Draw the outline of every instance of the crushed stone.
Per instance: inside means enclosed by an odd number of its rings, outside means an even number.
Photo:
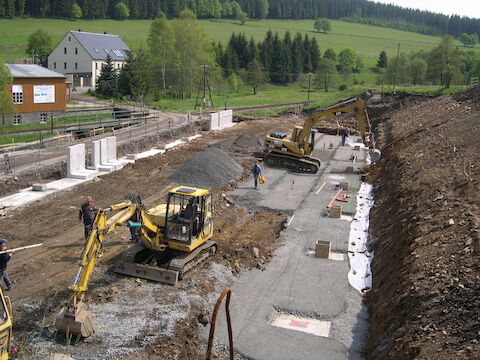
[[[215,147],[211,146],[202,152],[197,154],[180,166],[175,169],[173,173],[169,176],[169,180],[173,181],[177,183],[189,186],[208,188],[225,186],[231,181],[242,175],[242,167],[223,151]]]
[[[233,143],[233,146],[239,148],[254,148],[263,147],[265,142],[261,139],[251,134],[247,133],[245,133],[236,138]]]

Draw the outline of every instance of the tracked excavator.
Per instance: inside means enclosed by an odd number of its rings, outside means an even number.
[[[381,155],[379,150],[374,148],[374,144],[372,140],[371,125],[364,101],[359,96],[351,99],[333,104],[318,110],[307,118],[303,126],[295,126],[289,138],[286,133],[275,132],[266,137],[265,141],[264,158],[267,165],[274,167],[282,167],[297,172],[315,174],[321,165],[320,160],[311,156],[315,142],[315,133],[312,128],[321,121],[332,119],[341,114],[350,113],[355,114],[362,140],[366,147],[370,148],[370,155],[372,162],[378,161]]]
[[[102,255],[106,235],[112,232],[119,226],[129,226],[132,238],[138,242],[123,254],[122,259],[113,270],[119,273],[174,285],[187,272],[196,267],[208,257],[216,253],[217,245],[212,239],[213,233],[212,200],[209,190],[180,186],[169,191],[166,204],[162,204],[148,210],[145,210],[140,198],[131,194],[126,201],[106,208],[98,210],[92,230],[81,258],[80,265],[72,285],[68,287],[69,299],[54,323],[58,331],[65,334],[86,337],[90,336],[98,329],[93,321],[92,313],[86,309],[83,301],[87,291],[91,275],[98,260]]]

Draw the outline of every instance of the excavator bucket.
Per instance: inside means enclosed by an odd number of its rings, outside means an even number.
[[[69,311],[65,308],[62,310],[56,320],[55,325],[57,331],[66,334],[67,336],[71,335],[84,337],[84,338],[88,337],[92,335],[96,332],[98,328],[93,322],[93,317],[91,312],[81,307],[78,307],[75,312]]]
[[[372,163],[374,163],[380,160],[381,156],[381,154],[380,150],[376,149],[371,149],[369,153],[370,155],[370,159]]]

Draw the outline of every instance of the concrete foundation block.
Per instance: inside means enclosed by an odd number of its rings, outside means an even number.
[[[138,159],[138,155],[136,154],[128,154],[126,157],[127,160],[136,160]]]
[[[98,140],[100,141],[100,164],[103,165],[108,165],[108,145],[107,140],[106,138]]]
[[[116,138],[115,136],[111,136],[106,138],[107,142],[107,161],[110,162],[115,162],[117,159],[117,151],[116,153],[117,147],[116,142]]]
[[[355,151],[359,151],[360,149],[360,145],[355,145],[354,148]]]
[[[42,192],[47,190],[47,184],[38,183],[34,183],[32,186],[32,191],[38,191]]]
[[[340,182],[339,185],[339,187],[345,190],[349,190],[349,183],[347,182]]]
[[[326,258],[328,259],[330,257],[331,243],[330,241],[318,240],[316,241],[315,252],[315,257],[322,258]]]
[[[100,140],[96,140],[92,142],[92,146],[91,161],[92,167],[96,168],[96,169],[100,166],[101,162],[101,149]]]
[[[331,218],[341,218],[342,212],[342,206],[340,205],[331,205],[329,213]]]

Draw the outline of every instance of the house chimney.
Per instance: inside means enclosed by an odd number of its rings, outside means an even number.
[[[82,30],[83,29],[78,29],[78,32],[81,32]]]
[[[108,34],[105,30],[104,33],[104,34]]]

